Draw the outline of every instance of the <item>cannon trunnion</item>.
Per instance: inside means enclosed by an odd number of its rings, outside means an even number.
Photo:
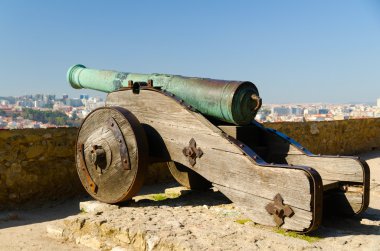
[[[364,211],[369,205],[369,168],[365,162],[355,157],[322,156],[312,154],[296,142],[280,132],[266,128],[254,121],[247,125],[234,125],[207,118],[183,100],[170,92],[150,86],[138,86],[138,92],[133,86],[119,89],[108,94],[105,107],[93,111],[84,121],[79,131],[76,151],[77,169],[81,180],[88,193],[96,199],[109,203],[115,203],[130,199],[137,193],[143,182],[144,172],[148,163],[167,162],[170,170],[179,183],[187,187],[204,189],[214,186],[238,206],[248,216],[257,223],[302,232],[309,232],[316,229],[320,225],[324,208],[329,207],[342,214],[354,215]]]

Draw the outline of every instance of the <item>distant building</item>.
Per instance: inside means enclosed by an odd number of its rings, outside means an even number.
[[[272,114],[275,114],[279,116],[285,116],[291,114],[291,110],[289,108],[285,107],[273,107],[272,110]]]
[[[329,110],[327,109],[319,109],[318,112],[318,114],[328,114],[329,112]]]
[[[18,101],[16,102],[16,106],[24,107],[26,108],[30,108],[34,107],[34,103],[32,101],[26,100],[21,100],[23,101]]]
[[[42,108],[46,103],[42,100],[36,100],[34,101],[33,102],[33,106],[37,108]]]
[[[0,119],[0,129],[6,128],[5,127],[9,124],[7,122]]]
[[[44,95],[43,99],[44,99],[45,102],[50,101],[54,101],[56,97],[56,95]]]
[[[291,113],[294,115],[299,116],[303,115],[304,111],[304,109],[300,107],[292,107],[291,109]]]
[[[9,101],[7,100],[0,100],[0,105],[4,106],[8,106],[9,105]]]
[[[65,100],[65,104],[69,106],[78,107],[83,106],[82,100],[77,98],[72,98],[74,99],[67,99]]]
[[[378,98],[377,101],[377,107],[380,107],[380,98]]]
[[[89,95],[87,94],[82,94],[81,93],[80,98],[81,100],[85,99],[83,100],[88,100],[89,99]]]
[[[318,113],[317,109],[313,108],[308,108],[304,110],[304,115],[314,115],[318,114]]]

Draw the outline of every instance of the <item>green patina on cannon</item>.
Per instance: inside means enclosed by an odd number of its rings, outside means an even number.
[[[67,76],[69,84],[76,89],[87,88],[109,93],[118,90],[123,87],[127,87],[132,83],[150,83],[156,88],[160,88],[169,92],[177,96],[204,114],[228,122],[240,125],[249,124],[254,118],[261,105],[261,100],[257,88],[252,82],[246,81],[232,81],[218,80],[203,78],[185,77],[176,75],[162,74],[141,74],[89,69],[82,65],[75,65],[69,69]]]
[[[366,162],[356,157],[328,156],[313,154],[292,139],[280,132],[263,126],[253,119],[261,105],[261,100],[256,86],[251,82],[228,81],[186,77],[162,74],[137,74],[88,69],[82,65],[74,65],[67,73],[68,82],[75,88],[86,88],[98,90],[108,93],[105,106],[92,111],[84,120],[78,133],[76,148],[76,159],[78,175],[83,185],[90,195],[98,200],[109,203],[118,203],[132,198],[142,186],[147,165],[157,163],[166,163],[174,177],[180,184],[193,189],[207,189],[213,186],[231,200],[248,216],[257,223],[302,232],[309,232],[318,228],[321,222],[323,211],[329,209],[340,214],[353,215],[361,213],[369,206],[369,169]]]

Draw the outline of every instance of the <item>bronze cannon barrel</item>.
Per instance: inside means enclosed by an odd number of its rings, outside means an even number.
[[[143,74],[120,72],[104,70],[89,69],[82,65],[74,65],[68,70],[67,79],[73,88],[79,89],[84,88],[97,90],[109,93],[128,86],[128,81],[139,82],[145,82],[152,81],[153,87],[161,89],[174,94],[196,109],[203,114],[227,122],[239,125],[249,124],[254,118],[261,106],[261,101],[257,87],[252,82],[246,81],[236,81],[218,80],[205,78],[187,77],[177,75],[161,74]]]

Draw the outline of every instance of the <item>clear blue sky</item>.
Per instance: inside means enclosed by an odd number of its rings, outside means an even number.
[[[156,72],[178,74],[188,76],[201,76],[221,79],[248,80],[255,82],[265,103],[302,102],[326,102],[375,101],[380,95],[380,1],[348,0],[336,1],[218,1],[214,0],[182,1],[78,1],[34,1],[0,0],[0,96],[45,93],[78,95],[89,92],[73,89],[66,83],[65,74],[70,65],[81,63],[90,68],[111,69],[129,72],[151,73]]]

